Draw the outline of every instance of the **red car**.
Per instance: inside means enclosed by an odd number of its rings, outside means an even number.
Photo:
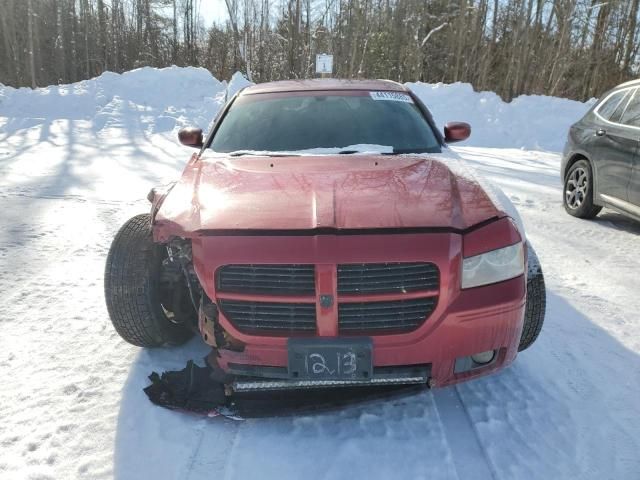
[[[544,320],[545,292],[541,268],[516,213],[504,195],[481,180],[446,145],[469,137],[469,124],[449,122],[441,135],[425,105],[406,87],[392,81],[303,80],[259,84],[240,91],[223,108],[207,136],[195,128],[180,130],[181,143],[197,148],[177,183],[150,191],[151,213],[131,218],[118,233],[108,255],[105,278],[106,301],[113,326],[126,341],[144,347],[182,344],[197,331],[213,350],[207,361],[238,391],[330,386],[425,383],[434,388],[495,372],[510,364],[519,352],[534,343]]]

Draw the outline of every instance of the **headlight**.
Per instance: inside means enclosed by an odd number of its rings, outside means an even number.
[[[524,251],[522,241],[513,245],[463,259],[462,286],[463,289],[500,282],[520,276],[524,273]]]

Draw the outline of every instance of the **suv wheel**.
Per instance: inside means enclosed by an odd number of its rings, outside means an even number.
[[[161,277],[162,262],[166,255],[164,248],[153,242],[149,213],[133,217],[124,224],[115,237],[108,253],[105,272],[105,295],[108,312],[115,329],[124,340],[134,345],[144,347],[155,347],[167,344],[179,345],[185,342],[192,337],[193,333],[186,325],[170,321],[174,316],[163,304],[162,298]]]
[[[564,180],[563,199],[564,209],[571,215],[580,218],[588,219],[593,218],[601,211],[602,207],[593,204],[593,198],[593,177],[591,167],[587,160],[579,160],[571,166]]]

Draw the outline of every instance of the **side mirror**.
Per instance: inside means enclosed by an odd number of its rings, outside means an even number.
[[[203,134],[202,129],[193,127],[186,127],[179,130],[178,135],[180,143],[184,145],[197,148],[201,148],[203,145]]]
[[[448,122],[444,128],[444,134],[446,143],[451,143],[465,140],[470,137],[471,131],[471,127],[468,123],[462,122]]]

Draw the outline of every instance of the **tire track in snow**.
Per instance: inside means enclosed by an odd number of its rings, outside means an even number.
[[[496,480],[497,476],[492,467],[488,457],[466,408],[456,387],[433,390],[433,395],[447,441],[449,447],[451,451],[455,468],[460,479],[474,478],[476,480]]]
[[[199,440],[193,451],[187,467],[183,477],[184,480],[204,478],[209,478],[214,471],[219,478],[229,478],[233,453],[238,442],[240,428],[244,422],[216,418],[212,421],[204,418],[202,428],[199,433]]]
[[[206,419],[202,419],[198,427],[197,432],[198,440],[196,445],[190,457],[184,476],[183,475],[184,480],[188,480],[189,479],[194,468],[194,465],[198,456],[199,455],[205,434],[206,423]]]

